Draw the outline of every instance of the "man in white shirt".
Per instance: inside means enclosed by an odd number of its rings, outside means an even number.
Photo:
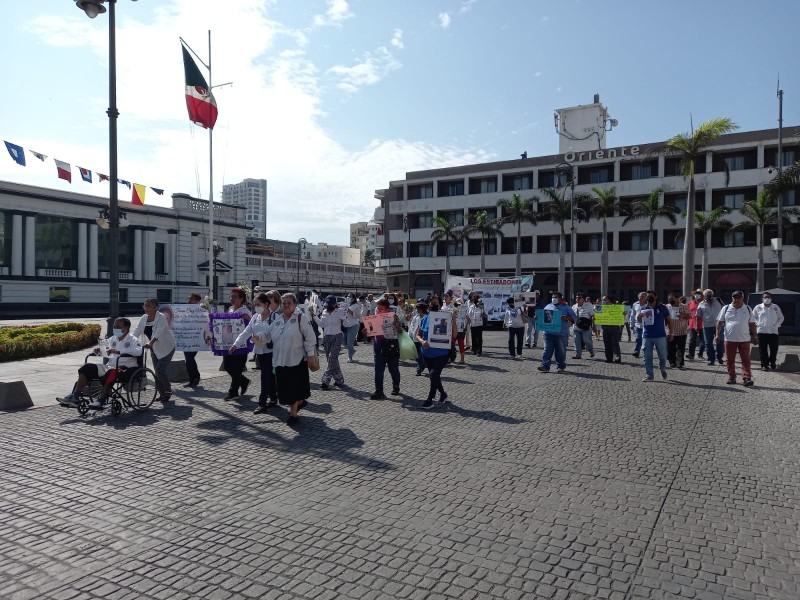
[[[776,370],[776,360],[779,343],[779,328],[785,319],[778,305],[773,303],[771,294],[767,292],[762,292],[762,303],[753,308],[753,315],[756,321],[757,334],[760,350],[760,358],[763,372],[771,369]]]
[[[633,304],[630,316],[630,323],[634,326],[636,338],[634,350],[632,357],[639,358],[643,340],[643,334],[642,323],[637,318],[643,308],[647,308],[647,296],[646,292],[640,292],[638,295],[638,301]]]
[[[732,295],[732,300],[731,304],[724,306],[717,317],[715,342],[719,341],[720,335],[724,328],[724,339],[727,367],[729,378],[726,384],[736,384],[735,358],[738,351],[742,366],[743,385],[749,387],[753,385],[751,372],[750,345],[758,345],[755,319],[751,308],[744,304],[744,292],[735,290]]]

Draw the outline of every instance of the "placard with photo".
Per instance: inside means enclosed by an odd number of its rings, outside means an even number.
[[[433,348],[451,349],[453,337],[453,318],[452,313],[445,311],[437,311],[428,314],[428,343]]]

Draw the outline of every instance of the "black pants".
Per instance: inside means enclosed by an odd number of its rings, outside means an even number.
[[[690,329],[688,333],[688,357],[694,360],[695,354],[695,350],[697,350],[697,356],[702,359],[705,348],[704,336],[702,330]]]
[[[241,386],[245,383],[246,379],[243,375],[248,356],[247,354],[241,354],[239,355],[225,355],[223,358],[223,363],[225,370],[231,377],[231,383],[229,389],[229,394],[238,395]]]
[[[198,367],[196,362],[196,358],[197,352],[184,352],[185,361],[187,373],[189,378],[189,382],[200,381],[200,375]]]
[[[761,367],[768,367],[776,368],[776,360],[779,343],[779,334],[757,334],[760,350]]]
[[[474,354],[482,354],[483,336],[483,326],[471,326],[472,344],[472,350]]]
[[[512,357],[522,354],[523,341],[525,328],[524,327],[509,327],[508,330],[509,335],[508,342],[509,353]]]
[[[273,354],[271,353],[259,354],[256,355],[256,360],[260,370],[260,385],[261,389],[258,401],[259,406],[266,407],[268,401],[277,401],[277,389],[273,369],[272,360]]]
[[[671,340],[668,339],[667,349],[668,359],[670,366],[684,367],[684,360],[687,337],[685,334],[681,336],[673,336]]]
[[[603,325],[602,329],[605,357],[607,362],[611,362],[616,358],[621,358],[620,339],[621,341],[621,326],[611,325]]]
[[[428,400],[433,400],[436,394],[437,390],[440,392],[440,400],[447,396],[446,395],[441,380],[441,374],[448,361],[448,355],[433,357],[425,357],[425,362],[430,374],[430,388],[428,398]]]

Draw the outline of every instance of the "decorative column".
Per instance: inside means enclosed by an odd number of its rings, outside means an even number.
[[[88,254],[89,269],[88,276],[92,279],[99,279],[98,258],[98,226],[94,223],[90,223],[88,231],[89,237],[89,256]]]
[[[35,216],[29,215],[25,217],[25,245],[24,268],[24,272],[25,276],[32,277],[36,275],[35,266],[36,253],[35,242]]]
[[[139,281],[143,280],[142,263],[142,230],[138,228],[134,230],[134,280]]]
[[[232,267],[228,274],[228,281],[230,286],[234,287],[238,284],[237,275],[237,254],[236,250],[237,238],[233,237],[228,237],[227,239],[228,243],[226,248],[228,260],[225,261]]]
[[[190,245],[190,270],[188,280],[198,283],[200,283],[200,279],[198,267],[198,246],[200,239],[200,232],[191,232]]]
[[[154,230],[145,230],[143,238],[143,252],[142,256],[143,262],[144,278],[151,281],[155,279],[155,257]]]
[[[178,229],[168,229],[167,262],[167,271],[169,280],[175,282],[178,280],[177,261]]]
[[[12,255],[11,276],[22,276],[23,256],[23,216],[19,214],[13,214],[12,221]]]
[[[78,253],[77,276],[80,279],[86,279],[87,277],[88,240],[87,229],[87,222],[78,222]]]

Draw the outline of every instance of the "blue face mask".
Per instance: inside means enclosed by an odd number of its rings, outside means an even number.
[[[121,337],[123,334],[123,330],[119,328],[114,328],[113,331],[113,335],[116,337]]]

